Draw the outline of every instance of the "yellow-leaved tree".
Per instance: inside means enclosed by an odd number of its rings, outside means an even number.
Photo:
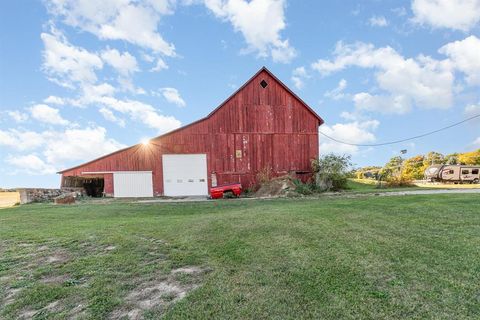
[[[418,180],[423,179],[426,167],[424,163],[425,157],[422,155],[418,155],[408,159],[403,162],[402,170],[401,174],[404,180]]]
[[[475,151],[458,154],[458,161],[460,164],[471,165],[480,165],[480,149],[479,149]]]

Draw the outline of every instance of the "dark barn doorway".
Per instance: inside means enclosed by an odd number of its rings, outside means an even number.
[[[87,195],[87,196],[94,197],[101,197],[103,196],[104,188],[104,179],[102,178],[89,178],[84,180],[83,187]]]
[[[79,177],[71,176],[69,177],[65,177],[63,183],[62,187],[69,188],[83,188],[85,194],[90,197],[104,197],[104,177]]]

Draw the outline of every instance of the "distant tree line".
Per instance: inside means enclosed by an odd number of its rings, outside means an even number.
[[[383,167],[377,166],[368,166],[354,170],[353,174],[358,179],[371,179],[387,181],[392,184],[407,184],[413,180],[419,180],[424,178],[424,172],[429,166],[437,164],[447,164],[454,165],[458,164],[465,165],[480,165],[480,148],[479,150],[463,153],[454,153],[446,155],[436,152],[430,152],[425,155],[419,155],[406,159],[405,159],[400,156],[396,156],[390,159]]]

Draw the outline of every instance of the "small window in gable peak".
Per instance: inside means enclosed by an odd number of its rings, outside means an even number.
[[[260,85],[263,87],[261,88],[266,88],[268,85],[268,83],[264,80],[263,79],[260,83]]]

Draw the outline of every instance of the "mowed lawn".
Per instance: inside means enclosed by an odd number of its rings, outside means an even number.
[[[0,318],[95,318],[157,318],[161,315],[167,319],[308,319],[480,319],[480,195],[450,195],[386,197],[364,197],[356,199],[321,199],[231,200],[212,202],[176,204],[137,204],[133,203],[81,204],[71,206],[29,205],[0,210]]]

